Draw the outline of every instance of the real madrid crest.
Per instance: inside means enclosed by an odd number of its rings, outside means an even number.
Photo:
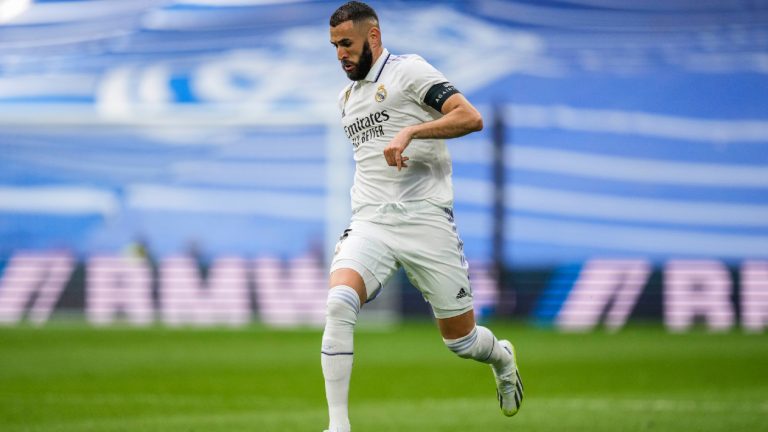
[[[375,100],[378,102],[382,102],[386,99],[387,95],[387,90],[386,90],[384,85],[382,84],[380,85],[379,85],[375,94]]]

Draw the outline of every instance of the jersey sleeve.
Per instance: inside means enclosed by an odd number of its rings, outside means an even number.
[[[427,93],[434,85],[449,82],[444,75],[421,57],[417,55],[413,55],[404,65],[404,78],[407,82],[405,87],[410,97],[416,102],[423,105]]]

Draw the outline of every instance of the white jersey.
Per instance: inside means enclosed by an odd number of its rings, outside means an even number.
[[[351,192],[353,210],[368,205],[377,205],[402,202],[427,201],[441,207],[451,207],[453,202],[453,191],[451,179],[452,167],[450,156],[444,141],[440,139],[413,139],[402,155],[408,157],[407,167],[398,172],[397,168],[388,165],[382,151],[399,131],[408,126],[438,119],[443,115],[424,102],[425,95],[431,87],[448,81],[442,74],[418,55],[392,55],[385,48],[363,81],[354,81],[341,92],[339,100],[344,131],[353,145],[356,168],[354,182]]]

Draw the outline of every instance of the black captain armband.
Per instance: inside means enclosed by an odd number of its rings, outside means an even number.
[[[433,85],[427,92],[424,99],[424,102],[439,112],[442,112],[443,103],[452,95],[460,92],[449,82],[442,83]]]

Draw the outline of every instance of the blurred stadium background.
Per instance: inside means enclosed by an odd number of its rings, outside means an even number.
[[[4,270],[0,295],[0,322],[44,322],[61,312],[83,313],[92,323],[243,324],[256,321],[279,325],[321,325],[328,253],[349,219],[348,190],[352,174],[351,151],[339,129],[335,97],[346,81],[327,42],[327,17],[338,1],[215,0],[53,1],[4,0],[0,10],[0,263]],[[486,130],[452,142],[457,219],[471,265],[479,313],[575,329],[622,327],[629,318],[663,321],[672,329],[683,330],[701,321],[714,329],[741,327],[762,332],[768,314],[768,7],[764,1],[613,0],[525,1],[372,1],[381,13],[386,47],[396,53],[419,53],[447,74],[485,114]],[[371,315],[382,321],[429,314],[420,297],[401,276]]]
[[[0,0],[0,324],[0,423],[4,430],[243,430],[316,431],[325,421],[317,352],[324,311],[328,255],[348,221],[352,150],[340,130],[335,98],[346,82],[328,42],[327,19],[341,1],[263,0]],[[370,2],[381,15],[384,45],[396,53],[418,53],[440,69],[484,113],[485,131],[452,141],[456,218],[470,264],[478,314],[522,347],[529,404],[514,425],[526,430],[766,430],[768,287],[768,2],[760,0],[418,0]],[[472,369],[447,354],[429,323],[429,308],[401,274],[365,313],[352,410],[363,430],[506,430],[513,425],[495,414],[487,370]],[[462,394],[440,379],[451,375]],[[468,409],[480,412],[477,419],[460,414]]]

